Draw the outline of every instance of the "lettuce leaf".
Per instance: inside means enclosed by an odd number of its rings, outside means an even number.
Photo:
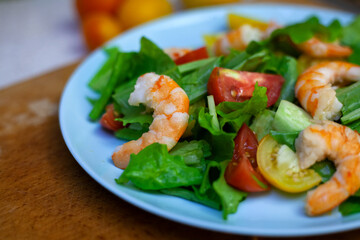
[[[131,58],[126,60],[128,61],[122,64],[128,67],[124,75],[127,80],[118,84],[112,95],[113,99],[116,104],[117,109],[123,116],[117,120],[124,121],[124,124],[131,123],[150,124],[153,119],[150,112],[147,112],[145,106],[133,106],[129,105],[128,101],[130,94],[134,91],[134,87],[138,77],[144,73],[153,72],[160,74],[166,74],[176,81],[180,79],[180,73],[177,66],[163,50],[161,49],[147,38],[143,37],[141,40],[141,47],[139,53],[131,53]]]
[[[349,46],[353,48],[360,46],[360,16],[357,16],[351,23],[343,28],[343,31],[341,39],[341,44]]]
[[[266,109],[267,102],[266,87],[261,87],[256,84],[254,89],[253,96],[249,100],[242,102],[223,102],[219,104],[216,108],[218,114],[222,117],[220,120],[220,125],[221,129],[224,129],[225,124],[229,123],[233,128],[236,133],[243,123],[249,124],[249,122],[252,116]]]
[[[128,124],[130,125],[126,127],[116,131],[114,135],[118,138],[121,139],[130,141],[132,140],[136,140],[142,136],[142,134],[149,131],[149,124],[131,123],[133,124]]]
[[[159,191],[165,194],[174,196],[186,199],[215,209],[220,210],[221,208],[220,202],[218,199],[217,195],[213,195],[199,194],[197,188],[193,187],[193,189],[181,188],[163,189]]]
[[[275,112],[268,109],[266,109],[256,115],[255,116],[253,120],[251,125],[249,126],[251,130],[255,132],[256,134],[257,140],[259,141],[265,136],[270,133],[270,131],[272,128],[272,123],[274,119],[275,113]]]
[[[164,144],[154,143],[141,150],[137,155],[133,154],[131,155],[129,164],[120,177],[115,181],[121,185],[130,181],[137,187],[144,190],[156,190],[195,185],[200,185],[202,181],[202,171],[196,168],[187,166],[184,162],[184,158],[181,156],[173,156],[168,153],[167,146]]]
[[[204,140],[193,140],[189,142],[188,141],[178,142],[175,146],[169,153],[174,156],[182,156],[186,165],[191,165],[200,164],[203,160],[204,162],[205,158],[211,156],[211,154],[210,145]]]
[[[275,104],[275,107],[279,106],[281,100],[286,100],[290,102],[294,102],[295,98],[295,86],[299,74],[297,69],[297,60],[292,57],[288,56],[284,56],[280,58],[278,58],[278,63],[275,67],[274,73],[282,75],[284,77],[285,81],[282,87],[279,98]],[[275,62],[277,61],[273,61],[271,62]]]
[[[211,144],[212,148],[212,153],[211,160],[220,161],[231,158],[233,153],[234,144],[233,140],[237,133],[229,133],[219,128],[219,125],[215,105],[209,103],[209,112],[205,112],[207,108],[203,107],[200,111],[198,116],[198,120],[200,127],[207,130],[209,134],[204,134],[203,138],[204,138]]]
[[[230,54],[224,59],[221,65],[224,68],[243,71],[250,71],[255,72],[260,70],[257,69],[271,58],[269,54],[270,54],[269,50],[264,47],[259,47],[258,43],[252,41],[245,51],[240,51],[232,50]]]
[[[213,69],[216,67],[220,66],[221,58],[215,58],[214,60],[204,66],[201,67],[197,70],[187,75],[186,75],[176,82],[184,89],[190,101],[190,105],[201,99],[205,97],[207,93],[207,86],[208,80]]]
[[[360,197],[356,196],[355,196],[348,198],[346,201],[339,205],[339,211],[341,212],[343,216],[346,216],[357,213],[360,213]]]
[[[287,145],[290,148],[294,151],[296,151],[295,146],[295,140],[298,136],[300,132],[280,132],[272,130],[270,130],[270,134],[278,143]]]
[[[224,161],[220,163],[219,164],[221,171],[220,176],[217,180],[213,182],[213,187],[215,191],[219,196],[221,200],[222,209],[223,213],[223,219],[227,219],[229,214],[235,213],[237,210],[239,203],[246,199],[247,193],[243,192],[240,191],[235,189],[229,185],[227,183],[224,176],[226,168],[229,162],[230,161]]]
[[[113,63],[113,66],[111,72],[110,77],[106,85],[102,90],[100,98],[96,101],[89,115],[90,119],[94,121],[98,119],[104,110],[110,99],[113,92],[117,85],[125,80],[126,73],[129,71],[129,65],[126,64],[133,55],[132,53],[124,53],[120,52],[116,54],[116,58]]]
[[[180,79],[181,76],[177,66],[171,58],[164,51],[151,41],[143,36],[141,39],[141,48],[139,52],[140,56],[142,56],[142,62],[138,63],[143,69],[139,75],[139,71],[133,71],[137,73],[137,77],[143,74],[143,73],[154,72],[158,74],[164,74],[176,81]]]
[[[271,39],[274,39],[279,36],[284,36],[284,35],[289,37],[293,43],[298,44],[306,41],[315,36],[315,35],[322,40],[328,42],[333,42],[341,36],[342,32],[342,27],[339,21],[335,20],[328,25],[330,26],[326,26],[320,23],[319,19],[317,17],[313,16],[301,23],[298,23],[286,26],[286,27],[275,30],[271,35]]]
[[[104,63],[98,71],[89,82],[89,87],[98,92],[102,92],[106,86],[110,78],[114,62],[115,62],[117,54],[119,53],[119,51],[117,47],[112,47],[114,48],[103,49],[104,52],[107,56],[108,57]]]
[[[329,180],[335,172],[336,170],[335,166],[333,162],[329,160],[325,160],[323,161],[317,162],[313,165],[310,167],[319,174],[322,178],[322,182],[325,182]]]

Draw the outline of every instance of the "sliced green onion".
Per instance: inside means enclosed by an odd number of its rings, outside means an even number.
[[[207,97],[209,112],[212,117],[212,118],[211,122],[213,126],[219,130],[220,130],[220,127],[219,122],[217,117],[216,108],[213,95],[209,95],[211,96],[207,96]]]
[[[215,57],[211,57],[211,58],[204,59],[187,63],[183,64],[178,66],[178,68],[181,74],[195,70],[210,63],[211,62],[216,59]]]

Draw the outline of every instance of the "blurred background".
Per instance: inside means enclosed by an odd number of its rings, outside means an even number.
[[[239,0],[0,0],[0,89],[10,85],[44,73],[77,61],[81,59],[108,40],[121,33],[140,24],[176,12],[198,7],[220,4],[233,3],[273,2],[271,1]],[[327,3],[336,8],[359,13],[359,1],[314,0],[313,2]],[[303,1],[288,1],[279,2],[302,3]]]

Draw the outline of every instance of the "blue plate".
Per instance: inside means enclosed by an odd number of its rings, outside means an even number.
[[[360,214],[344,217],[335,209],[331,214],[318,217],[307,217],[304,212],[304,194],[291,195],[274,190],[264,194],[252,194],[243,202],[239,206],[237,213],[230,216],[227,221],[222,219],[222,213],[198,204],[178,198],[159,194],[149,194],[130,187],[126,187],[116,184],[114,179],[119,177],[123,171],[114,166],[111,160],[111,156],[116,146],[124,143],[101,129],[100,124],[89,121],[88,116],[91,107],[86,97],[98,97],[87,86],[88,82],[101,66],[105,59],[105,55],[100,49],[90,55],[78,68],[72,75],[65,88],[61,99],[59,116],[62,134],[69,149],[74,157],[87,173],[103,186],[114,194],[136,206],[159,216],[185,224],[211,230],[230,233],[263,236],[300,236],[326,234],[353,229],[360,227]],[[119,46],[123,51],[139,50],[139,41],[142,36],[147,37],[163,48],[172,47],[198,47],[203,45],[202,35],[223,32],[227,27],[227,13],[236,13],[266,21],[273,20],[281,24],[287,24],[302,21],[312,15],[318,16],[325,25],[334,19],[338,19],[343,23],[348,23],[354,17],[349,13],[319,8],[313,8],[297,5],[254,4],[256,5],[229,5],[180,13],[136,28],[125,33],[109,42],[109,46]]]

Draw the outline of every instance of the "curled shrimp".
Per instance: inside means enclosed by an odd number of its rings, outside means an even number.
[[[360,81],[360,66],[346,62],[338,61],[333,61],[331,62],[322,62],[311,67],[300,75],[295,86],[295,94],[302,106],[312,115],[314,119],[321,120],[337,120],[341,115],[340,110],[341,112],[342,105],[336,97],[336,93],[332,86],[333,83],[343,84],[349,81]]]
[[[137,106],[142,103],[149,107],[154,109],[153,117],[154,119],[149,128],[149,131],[145,133],[137,140],[128,142],[118,147],[112,155],[112,159],[115,165],[122,169],[126,168],[129,162],[131,153],[136,154],[149,145],[156,142],[167,145],[168,150],[174,147],[179,139],[185,131],[188,124],[188,118],[189,100],[183,89],[179,87],[177,83],[167,76],[163,75],[160,76],[154,73],[147,73],[138,78],[136,83],[134,92],[131,93],[128,104]]]
[[[214,53],[218,56],[222,55],[226,55],[230,53],[231,48],[239,50],[244,50],[248,45],[251,41],[258,41],[262,40],[263,36],[263,32],[258,29],[251,26],[247,24],[244,24],[237,29],[233,30],[222,36],[218,38],[214,44],[213,49]]]
[[[183,56],[192,50],[188,48],[167,48],[163,50],[165,51],[164,52],[168,55],[169,55],[171,59],[175,61],[177,59]]]
[[[240,27],[227,33],[227,34],[223,35],[217,39],[213,47],[213,50],[216,56],[225,55],[230,54],[230,49],[243,50],[248,46],[251,41],[259,41],[267,38],[271,35],[273,31],[282,27],[282,26],[273,21],[270,21],[267,28],[263,31],[258,28],[252,26],[248,24],[241,25]]]
[[[306,169],[316,162],[325,159],[326,157],[334,162],[337,170],[330,180],[319,186],[315,189],[308,192],[306,200],[306,210],[307,214],[312,216],[322,214],[334,208],[356,192],[360,187],[360,135],[356,132],[345,126],[329,121],[323,121],[319,124],[311,125],[300,133],[299,137],[296,140],[296,151],[298,155],[300,167]]]
[[[342,46],[336,43],[327,43],[322,41],[315,37],[312,38],[300,44],[297,44],[298,49],[308,55],[313,57],[322,58],[344,58],[350,56],[352,53],[352,49],[346,46]]]

